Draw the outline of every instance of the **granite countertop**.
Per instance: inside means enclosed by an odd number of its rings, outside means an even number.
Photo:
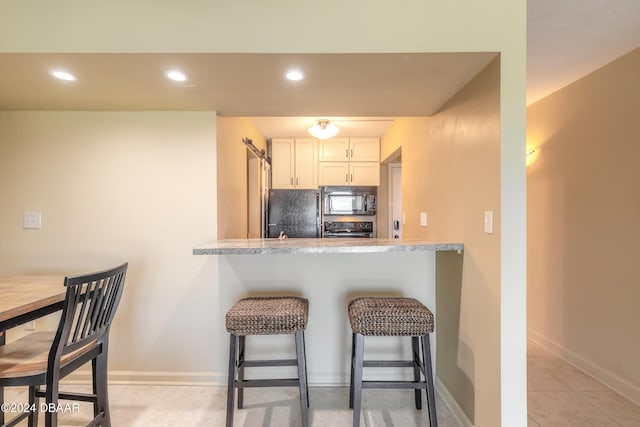
[[[368,239],[358,238],[289,238],[287,239],[233,239],[216,241],[193,249],[193,255],[259,254],[335,253],[364,253],[430,251],[463,251],[465,246],[461,243],[454,243],[412,239],[405,239],[399,240],[375,238]]]

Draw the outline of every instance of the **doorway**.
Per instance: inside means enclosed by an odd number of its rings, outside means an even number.
[[[402,167],[401,163],[391,163],[388,167],[388,190],[389,222],[388,227],[390,239],[402,239],[402,227],[403,223],[402,218]]]

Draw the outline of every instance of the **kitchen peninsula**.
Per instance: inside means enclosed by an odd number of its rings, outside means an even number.
[[[367,239],[358,239],[335,238],[331,239],[288,238],[284,239],[231,239],[219,241],[193,249],[193,255],[228,255],[251,254],[279,254],[324,253],[364,253],[387,252],[438,251],[463,251],[464,245],[460,243],[449,243],[420,240],[399,240],[375,238]]]
[[[436,333],[438,329],[438,316],[436,308],[436,252],[447,252],[462,261],[464,244],[413,239],[394,240],[373,238],[369,239],[329,238],[317,239],[291,238],[287,239],[233,239],[216,241],[193,249],[193,255],[212,255],[218,269],[218,287],[221,306],[225,311],[239,298],[249,295],[270,295],[281,294],[302,296],[310,300],[309,319],[306,336],[309,380],[311,385],[347,385],[351,333],[346,314],[348,300],[360,296],[400,296],[417,298],[433,311],[436,317]],[[405,348],[397,337],[383,337],[373,341],[367,351],[373,359],[400,357],[410,357],[410,348]],[[288,337],[270,336],[247,341],[248,352],[253,348],[264,358],[287,357],[293,355],[293,347],[288,354],[276,353],[278,348],[287,348]],[[380,371],[381,375],[397,376],[396,368],[389,368],[388,372]],[[224,334],[220,343],[221,349],[228,345],[228,336]],[[432,353],[436,352],[436,345],[432,345]]]

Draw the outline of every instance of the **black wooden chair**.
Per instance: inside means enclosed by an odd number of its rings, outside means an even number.
[[[109,411],[107,383],[107,362],[109,333],[111,324],[122,294],[128,264],[126,263],[116,268],[90,274],[65,277],[66,296],[59,325],[56,332],[35,332],[7,345],[0,347],[0,386],[29,386],[29,406],[36,410],[24,412],[8,421],[3,427],[14,426],[26,417],[29,421],[29,426],[36,427],[40,405],[38,399],[44,397],[46,404],[44,414],[46,427],[57,427],[58,420],[59,399],[93,402],[94,417],[87,426],[101,425],[107,427],[111,425]],[[88,394],[59,392],[59,380],[89,361],[92,363],[93,393]]]

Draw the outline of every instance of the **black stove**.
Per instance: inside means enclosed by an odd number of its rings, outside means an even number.
[[[324,237],[329,238],[369,238],[373,237],[373,222],[361,222],[359,221],[349,222],[328,221],[324,223]]]

